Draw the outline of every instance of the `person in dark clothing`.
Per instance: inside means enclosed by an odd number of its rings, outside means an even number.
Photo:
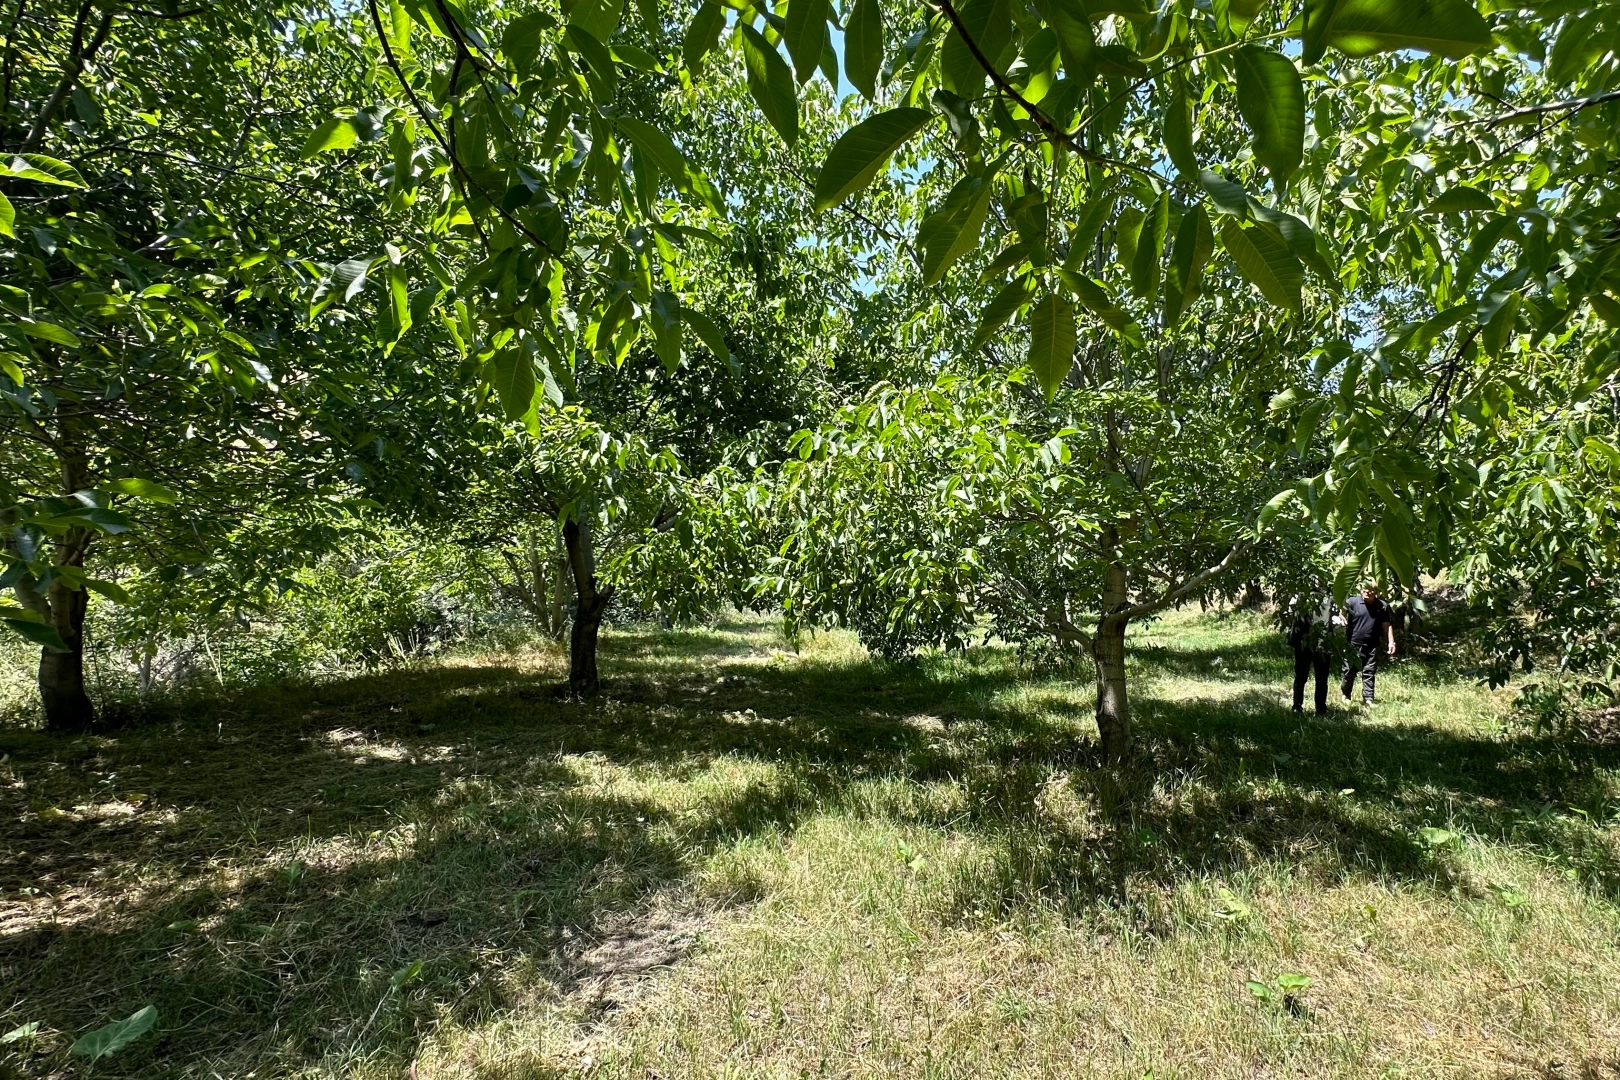
[[[1336,617],[1331,599],[1324,598],[1312,606],[1313,598],[1307,595],[1295,598],[1293,623],[1287,637],[1288,644],[1293,648],[1295,661],[1292,710],[1297,713],[1303,711],[1304,692],[1307,681],[1314,675],[1314,697],[1315,711],[1319,716],[1328,713],[1328,674],[1330,663],[1330,631]]]
[[[1361,673],[1363,703],[1371,704],[1375,702],[1376,673],[1381,651],[1393,658],[1396,648],[1391,609],[1379,598],[1379,585],[1370,582],[1363,586],[1360,596],[1350,597],[1346,604],[1347,620],[1346,631],[1350,646],[1343,668],[1341,691],[1346,700],[1350,700],[1357,670]]]

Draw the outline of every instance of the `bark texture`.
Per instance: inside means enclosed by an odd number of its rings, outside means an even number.
[[[594,572],[594,552],[591,526],[588,519],[564,522],[563,536],[576,593],[576,607],[570,638],[569,690],[575,696],[593,696],[600,688],[597,658],[597,647],[600,624],[614,593],[613,586],[598,587]]]

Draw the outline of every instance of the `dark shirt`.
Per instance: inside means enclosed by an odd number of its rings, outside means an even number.
[[[1348,635],[1351,642],[1360,645],[1377,644],[1384,627],[1392,622],[1390,610],[1384,602],[1377,598],[1368,599],[1358,595],[1349,598],[1346,604],[1348,615]]]

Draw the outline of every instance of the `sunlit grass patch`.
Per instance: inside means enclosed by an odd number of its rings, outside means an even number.
[[[1276,634],[1253,615],[1182,612],[1151,624],[1132,639],[1141,764],[1129,770],[1100,768],[1087,670],[1029,672],[999,648],[892,663],[869,661],[844,633],[805,634],[794,647],[763,619],[669,635],[636,631],[604,638],[606,694],[595,703],[564,700],[555,645],[412,665],[384,675],[279,691],[110,736],[69,742],[10,735],[0,901],[0,1030],[40,1021],[38,1034],[0,1049],[21,1076],[51,1076],[75,1034],[151,1002],[163,1021],[115,1062],[129,1076],[547,1077],[738,1076],[1492,1076],[1604,1074],[1620,1036],[1620,757],[1611,746],[1561,744],[1503,724],[1504,699],[1430,663],[1397,662],[1380,681],[1380,704],[1370,712],[1337,699],[1328,718],[1288,713],[1289,659]]]

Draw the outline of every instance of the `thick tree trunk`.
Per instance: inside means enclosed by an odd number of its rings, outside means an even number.
[[[575,696],[593,696],[599,689],[597,658],[597,641],[600,624],[614,593],[612,585],[598,589],[594,573],[594,553],[589,519],[565,521],[563,535],[576,592],[576,607],[570,638],[569,689]]]
[[[1132,750],[1132,732],[1127,687],[1124,642],[1128,621],[1123,612],[1128,605],[1128,573],[1123,563],[1114,560],[1105,570],[1101,617],[1091,646],[1097,675],[1096,721],[1105,757],[1112,762],[1122,762],[1130,757]],[[1107,527],[1102,538],[1105,551],[1117,552],[1117,535],[1112,527]]]

